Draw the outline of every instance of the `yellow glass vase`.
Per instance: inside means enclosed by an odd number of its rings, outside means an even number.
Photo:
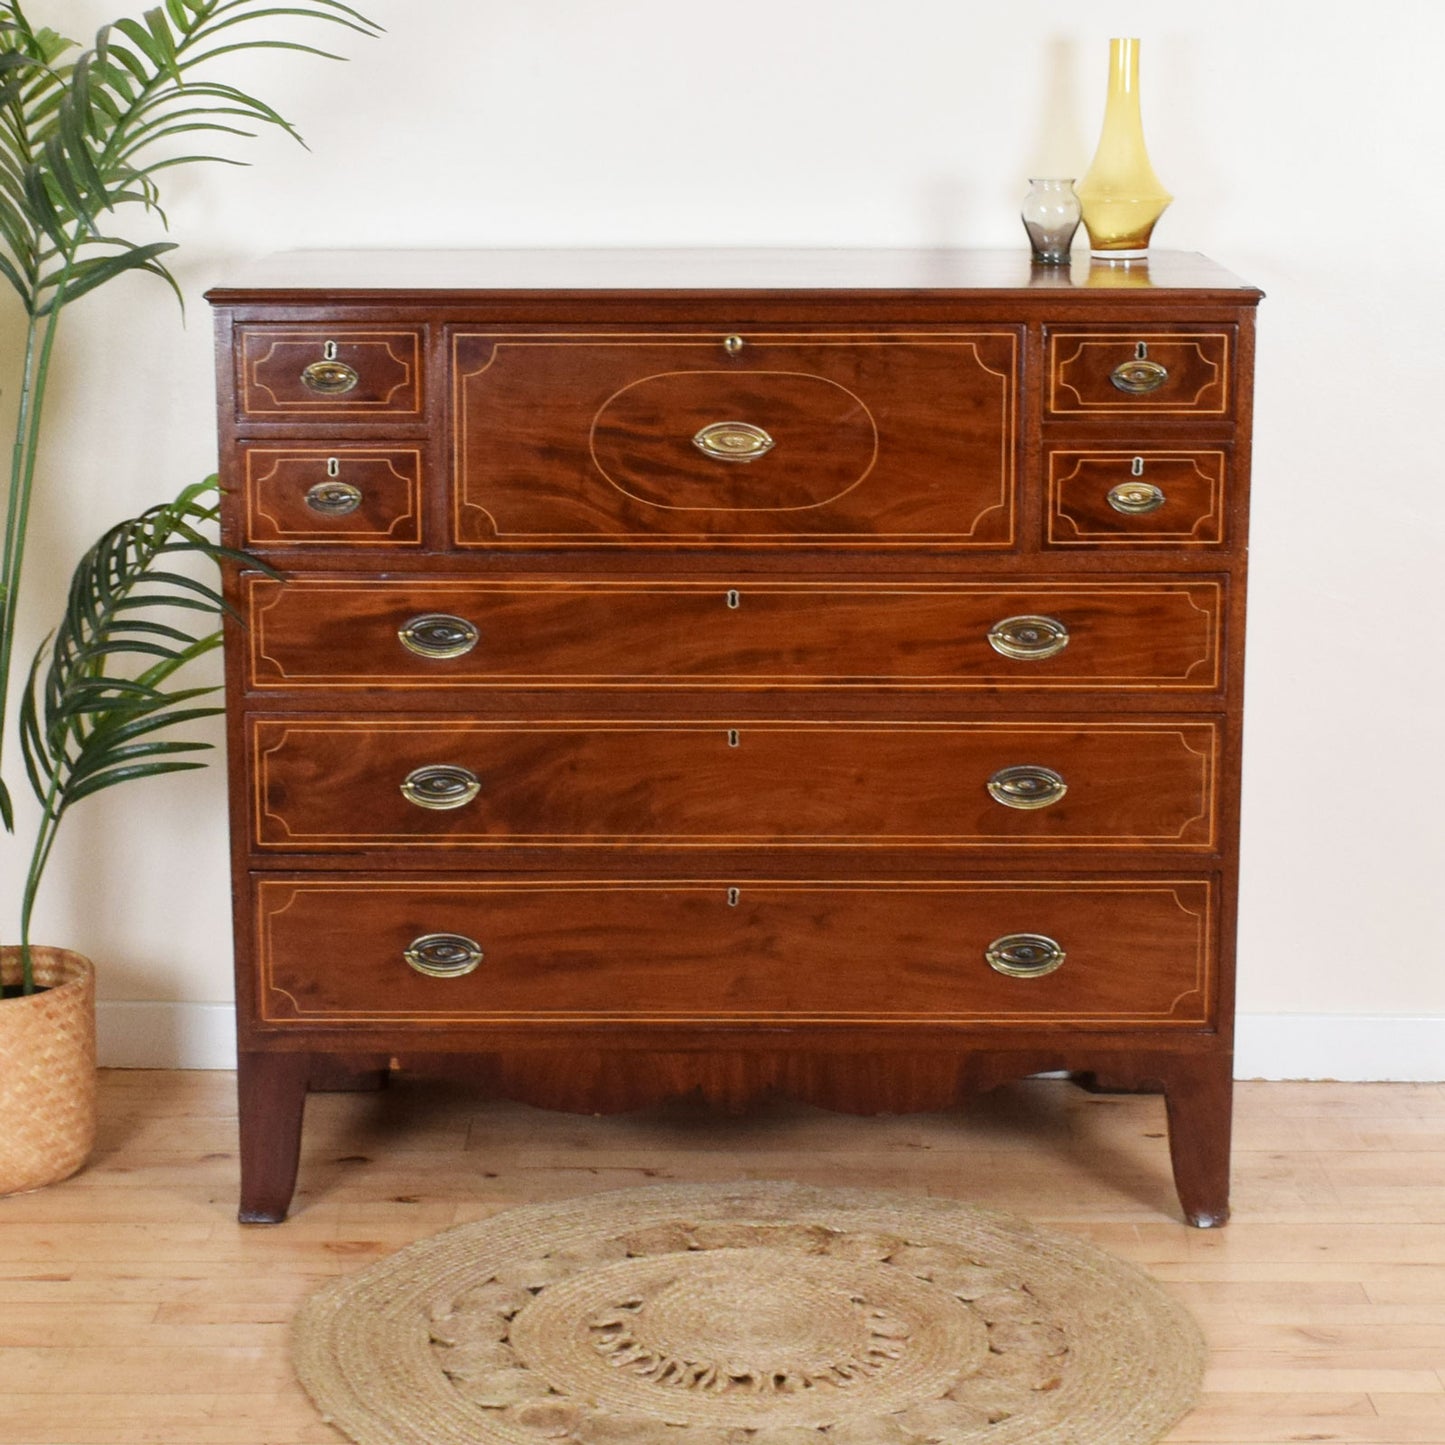
[[[1155,224],[1173,198],[1158,179],[1149,160],[1143,132],[1139,86],[1139,40],[1115,38],[1110,40],[1110,79],[1101,136],[1093,161],[1076,188],[1093,257],[1122,261],[1145,258]]]

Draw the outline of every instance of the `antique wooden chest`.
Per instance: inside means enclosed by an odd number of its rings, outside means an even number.
[[[735,1104],[772,1090],[853,1111],[926,1109],[1040,1070],[1166,1094],[1175,1180],[1187,1219],[1205,1226],[1227,1218],[1239,758],[1254,291],[1200,257],[1159,253],[1144,267],[1030,268],[1026,254],[858,252],[300,254],[245,285],[214,292],[227,538],[277,569],[236,574],[228,666],[244,1220],[283,1219],[292,1194],[306,1088],[359,1072],[464,1062],[508,1094],[563,1108],[619,1111],[692,1089]]]

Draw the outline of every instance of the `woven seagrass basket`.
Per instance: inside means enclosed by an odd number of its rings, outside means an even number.
[[[68,1177],[83,1166],[94,1144],[96,1119],[94,969],[88,958],[57,948],[31,947],[35,978],[44,990],[28,996],[0,999],[0,1196],[37,1189]],[[21,972],[18,948],[0,948],[0,979],[6,986],[20,982]]]

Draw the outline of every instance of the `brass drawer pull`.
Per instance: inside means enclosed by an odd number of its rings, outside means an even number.
[[[431,764],[414,769],[401,783],[400,790],[408,801],[421,808],[436,811],[445,811],[462,807],[474,800],[480,791],[480,782],[476,775],[464,767],[450,764]]]
[[[438,660],[455,658],[467,654],[477,643],[480,637],[477,628],[467,620],[450,614],[425,614],[413,618],[399,630],[398,636],[403,646],[416,655],[429,659]]]
[[[994,773],[988,781],[987,790],[994,801],[1006,807],[1022,810],[1041,809],[1059,802],[1067,793],[1067,784],[1062,776],[1050,768],[1031,764],[1006,767]]]
[[[1030,933],[1020,933],[1003,936],[993,941],[986,950],[985,957],[990,967],[1001,974],[1016,978],[1035,978],[1051,973],[1061,967],[1067,956],[1060,943],[1045,935]]]
[[[483,960],[484,954],[476,941],[462,935],[447,933],[433,933],[419,936],[404,950],[405,961],[416,972],[435,978],[454,978],[463,976],[475,970]]]
[[[738,462],[749,462],[769,452],[775,445],[773,438],[761,428],[745,422],[725,421],[711,424],[701,429],[692,439],[694,445],[705,455],[715,460]]]
[[[1166,384],[1169,378],[1168,368],[1140,354],[1116,366],[1110,373],[1110,380],[1118,390],[1131,395],[1142,395],[1154,392]]]
[[[363,495],[360,489],[348,483],[330,480],[314,484],[305,494],[306,505],[313,511],[326,516],[339,517],[355,512],[362,503]]]
[[[1024,661],[1036,661],[1057,655],[1067,647],[1071,637],[1066,626],[1056,619],[1039,615],[1021,615],[1003,619],[995,625],[988,635],[988,641],[995,651],[1006,657]]]
[[[1127,515],[1141,515],[1153,512],[1165,504],[1166,496],[1160,488],[1150,483],[1135,480],[1118,484],[1110,489],[1107,495],[1108,504],[1117,512]]]
[[[302,370],[300,379],[305,387],[320,395],[331,396],[344,394],[355,388],[360,378],[356,370],[344,362],[332,359],[324,359],[310,364]]]

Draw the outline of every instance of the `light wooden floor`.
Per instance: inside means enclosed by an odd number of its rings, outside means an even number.
[[[357,1269],[410,1240],[518,1203],[662,1180],[772,1178],[917,1191],[985,1202],[1089,1239],[1147,1268],[1196,1313],[1213,1348],[1205,1400],[1168,1440],[1243,1445],[1322,1441],[1404,1445],[1445,1441],[1445,1085],[1248,1084],[1238,1091],[1234,1222],[1225,1231],[1195,1232],[1179,1223],[1166,1164],[1162,1103],[1152,1098],[1088,1096],[1057,1080],[1022,1083],[950,1115],[854,1120],[782,1104],[731,1119],[685,1107],[612,1119],[579,1118],[479,1100],[459,1086],[408,1083],[381,1095],[320,1095],[310,1100],[298,1208],[286,1226],[242,1228],[235,1223],[235,1120],[229,1074],[110,1072],[102,1077],[102,1140],[92,1166],[66,1185],[0,1202],[0,1445],[320,1445],[337,1441],[290,1378],[286,1324],[297,1302],[321,1279]]]

